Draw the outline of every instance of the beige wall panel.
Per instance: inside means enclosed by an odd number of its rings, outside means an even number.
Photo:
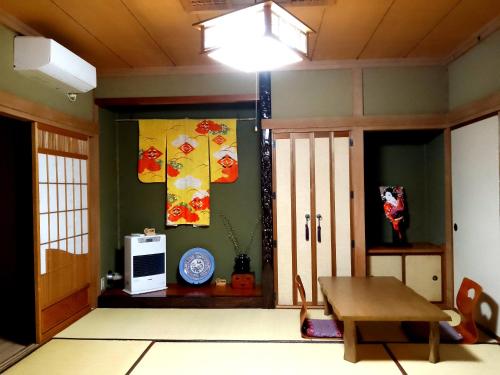
[[[277,305],[293,305],[293,283],[292,260],[292,234],[291,211],[291,176],[290,143],[290,139],[278,139],[276,142],[276,163],[275,167],[276,179],[276,215],[277,221],[276,225],[277,231],[276,235],[277,243],[277,258],[278,296]]]
[[[417,58],[424,57],[428,58],[448,56],[459,45],[476,32],[483,26],[493,20],[500,12],[500,1],[496,0],[470,0],[468,1],[460,1],[446,17],[418,44],[414,50],[410,52],[409,57],[413,57]]]
[[[327,7],[324,16],[322,25],[317,37],[313,57],[315,60],[350,59],[357,59],[363,48],[387,10],[393,1],[389,0],[365,1],[367,0],[352,0],[346,1],[337,1],[332,5]]]
[[[351,276],[351,244],[350,221],[350,185],[349,162],[349,137],[342,137],[340,138],[334,138],[334,157],[335,161],[334,170],[335,192],[335,217],[336,239],[336,264],[337,276]]]
[[[306,242],[305,229],[306,221],[305,214],[312,215],[311,209],[310,192],[310,143],[309,139],[295,139],[295,175],[296,197],[296,212],[297,232],[296,236],[297,246],[297,273],[301,276],[304,286],[307,298],[310,302],[312,299],[312,284],[311,255],[311,230],[315,229],[311,227],[311,220],[309,220],[309,240]]]
[[[390,9],[378,27],[361,55],[361,58],[404,58],[421,40],[428,32],[432,30],[447,13],[457,4],[457,0],[444,0],[422,1],[405,0],[394,2]]]
[[[369,276],[391,276],[395,277],[401,281],[403,280],[402,263],[402,256],[368,256],[368,272]]]
[[[464,127],[451,131],[452,149],[453,222],[457,224],[457,231],[453,231],[454,259],[454,287],[457,292],[464,277],[470,278],[480,284],[488,296],[480,306],[479,321],[500,336],[500,315],[496,313],[500,299],[500,285],[498,276],[500,261],[500,191],[499,187],[500,175],[499,169],[500,135],[499,118],[495,116]]]
[[[414,255],[410,256],[406,256],[405,259],[406,285],[430,301],[441,301],[442,299],[441,287],[442,283],[441,266],[441,256],[437,255]]]
[[[330,138],[315,138],[315,188],[316,214],[320,214],[322,218],[321,223],[321,242],[317,242],[317,277],[328,276],[332,276],[332,260],[331,237],[331,223],[330,198],[331,177],[330,174]],[[323,299],[318,282],[318,302],[322,303]],[[318,218],[316,224],[318,226]],[[317,227],[313,229],[317,231]]]

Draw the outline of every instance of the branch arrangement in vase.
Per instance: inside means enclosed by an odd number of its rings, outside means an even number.
[[[228,239],[229,239],[233,246],[234,251],[237,256],[243,254],[247,255],[252,244],[254,240],[260,221],[260,217],[256,220],[247,245],[245,247],[241,247],[240,243],[238,239],[235,231],[229,219],[225,214],[219,213],[219,215],[221,218],[224,226],[226,230]]]

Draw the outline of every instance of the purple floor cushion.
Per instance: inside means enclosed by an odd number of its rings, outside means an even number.
[[[428,342],[429,338],[429,322],[403,322],[402,325],[403,330],[408,337],[412,342]],[[444,321],[439,322],[440,336],[440,341],[444,343],[459,343],[463,338],[461,334],[457,332],[454,328]]]
[[[328,338],[343,338],[343,326],[342,322],[331,319],[305,319],[303,327],[303,333],[307,336],[311,337]]]

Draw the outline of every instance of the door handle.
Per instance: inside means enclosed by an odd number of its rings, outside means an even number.
[[[317,214],[316,217],[318,221],[317,230],[317,242],[320,243],[321,243],[321,224],[322,216],[321,214]]]
[[[305,216],[306,221],[305,226],[305,237],[306,241],[309,241],[309,224],[310,216],[311,215],[307,214]]]

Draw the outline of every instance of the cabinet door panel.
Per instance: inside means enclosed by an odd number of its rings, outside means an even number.
[[[332,223],[331,216],[331,179],[330,168],[331,164],[330,157],[330,137],[315,138],[315,193],[316,215],[321,215],[321,220],[316,219],[316,228],[312,228],[317,232],[316,244],[317,264],[317,277],[328,276],[332,276],[332,244],[331,227]],[[323,297],[318,283],[318,294],[317,298],[319,303],[323,303]],[[318,230],[318,221],[321,225],[321,242],[319,241]]]
[[[441,256],[437,255],[414,255],[405,257],[406,285],[430,301],[438,302],[442,300],[441,285],[442,285],[441,268]]]
[[[350,185],[349,162],[349,137],[339,137],[334,139],[334,166],[335,206],[335,226],[336,248],[336,276],[351,276],[351,242],[350,219]]]
[[[297,274],[301,275],[308,301],[312,301],[312,259],[311,254],[312,250],[311,239],[311,230],[315,229],[311,227],[311,219],[307,223],[306,215],[312,215],[310,198],[311,194],[310,179],[310,143],[309,138],[297,138],[295,141],[294,159],[295,169],[295,196],[297,230],[296,234],[297,254]],[[306,223],[309,229],[309,239],[306,238]]]
[[[402,273],[402,257],[398,255],[394,256],[379,255],[375,256],[368,256],[368,268],[370,276],[391,276],[395,277],[401,281],[403,280]]]
[[[276,265],[277,271],[276,275],[278,288],[277,293],[277,305],[293,305],[293,289],[292,254],[292,225],[291,202],[291,174],[290,143],[289,139],[276,139],[275,160],[276,216],[276,232],[277,246]]]

